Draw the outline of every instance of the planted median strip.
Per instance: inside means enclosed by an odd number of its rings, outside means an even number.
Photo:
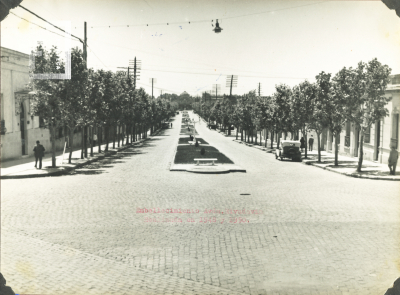
[[[214,158],[218,159],[218,164],[234,164],[232,160],[231,160],[214,147],[208,145],[196,147],[193,145],[178,145],[177,150],[174,161],[175,164],[193,164],[195,163],[194,159],[200,158],[203,159]],[[202,149],[204,149],[204,154],[200,154]]]
[[[181,137],[180,139],[179,137],[178,145],[185,144],[190,144],[187,142],[191,141],[189,137]],[[197,137],[196,136],[196,140],[201,144],[199,145],[204,144],[208,144],[208,142],[201,138]]]

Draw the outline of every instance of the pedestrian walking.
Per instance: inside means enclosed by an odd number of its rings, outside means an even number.
[[[308,141],[309,147],[309,151],[312,151],[313,149],[313,147],[314,139],[312,134],[310,138],[309,139],[309,143]]]
[[[37,163],[39,159],[39,169],[42,169],[42,158],[44,155],[45,148],[40,144],[40,141],[36,141],[36,145],[33,150],[34,151],[35,159],[35,166],[33,167],[37,168]]]
[[[390,170],[390,174],[393,175],[395,175],[396,171],[396,169],[398,158],[398,153],[395,147],[393,146],[391,146],[391,149],[388,160],[388,166]]]
[[[305,141],[303,136],[300,140],[301,146],[300,145],[301,151],[302,153],[303,151],[303,150],[305,147]]]

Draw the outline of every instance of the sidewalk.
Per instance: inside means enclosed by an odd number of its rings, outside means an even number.
[[[334,166],[334,160],[335,158],[334,153],[330,153],[325,151],[321,151],[321,162],[318,164],[318,152],[314,150],[311,152],[307,151],[307,158],[305,158],[305,152],[302,153],[303,159],[303,164],[310,165],[333,172],[352,177],[383,180],[389,180],[400,181],[400,172],[396,172],[396,175],[390,175],[388,166],[385,164],[364,160],[362,166],[362,172],[357,172],[358,162],[358,158],[338,155],[338,166]],[[236,140],[236,135],[235,131],[231,131],[233,135],[229,136],[222,131],[218,130],[216,131],[227,137],[232,137],[233,141],[271,153],[274,153],[276,146],[276,142],[273,143],[273,149],[270,148],[270,140],[267,140],[267,147],[265,147],[265,142],[263,139],[260,147],[260,142],[258,137],[258,143],[247,143],[240,140],[240,132],[238,135],[238,140]]]
[[[64,155],[64,161],[62,152],[56,152],[56,168],[51,168],[52,162],[51,153],[45,155],[42,161],[42,169],[37,169],[34,167],[35,163],[35,157],[33,156],[21,159],[7,161],[1,163],[0,176],[1,174],[1,180],[8,179],[30,178],[52,176],[58,176],[66,173],[72,170],[102,159],[107,156],[114,154],[141,143],[151,137],[149,134],[148,137],[127,145],[119,146],[114,149],[112,147],[113,142],[111,141],[107,152],[104,152],[106,144],[101,145],[101,154],[98,153],[98,146],[93,148],[93,157],[90,156],[90,149],[88,149],[88,157],[81,160],[81,148],[72,152],[71,164],[68,164],[69,150]],[[163,129],[159,129],[152,136],[156,135]]]

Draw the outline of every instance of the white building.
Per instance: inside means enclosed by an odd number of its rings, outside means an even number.
[[[29,55],[24,53],[1,47],[1,161],[12,159],[16,159],[33,155],[33,149],[38,139],[45,148],[46,152],[50,152],[51,148],[50,134],[49,129],[43,128],[43,121],[37,116],[33,116],[30,107],[29,94],[30,90],[27,87],[29,80]],[[64,146],[64,127],[57,131],[56,140],[56,149],[61,151]],[[76,132],[74,140],[74,146],[79,146],[81,142],[81,134]]]

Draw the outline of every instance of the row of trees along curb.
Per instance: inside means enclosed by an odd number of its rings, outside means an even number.
[[[284,84],[276,85],[274,95],[263,97],[256,96],[256,92],[252,91],[242,96],[224,96],[224,100],[218,100],[213,105],[205,103],[194,104],[195,110],[203,117],[209,121],[215,121],[225,129],[233,126],[241,130],[241,141],[247,134],[247,141],[255,135],[255,141],[257,145],[257,132],[266,129],[270,131],[272,135],[278,133],[278,148],[281,133],[291,132],[292,136],[300,130],[305,138],[305,157],[307,157],[307,132],[313,130],[317,133],[318,147],[318,161],[321,162],[321,148],[320,141],[321,133],[326,129],[331,131],[335,139],[335,165],[338,166],[338,151],[339,137],[346,122],[351,122],[360,130],[359,137],[359,159],[357,171],[361,172],[363,157],[363,149],[364,135],[371,125],[389,114],[386,106],[391,98],[385,97],[385,92],[391,70],[387,65],[382,65],[376,58],[367,63],[359,62],[356,68],[343,68],[335,75],[323,72],[317,75],[315,83],[311,83],[307,80],[291,88]]]
[[[113,136],[113,147],[115,147],[115,138],[117,134],[119,145],[121,133],[126,135],[126,145],[146,136],[148,131],[153,133],[156,128],[160,128],[163,121],[174,115],[177,110],[166,99],[152,99],[142,88],[135,89],[132,81],[121,73],[117,74],[110,71],[87,69],[82,51],[74,47],[71,51],[71,79],[31,79],[31,85],[34,90],[31,100],[31,109],[35,115],[44,119],[45,123],[44,127],[49,128],[51,134],[52,152],[52,166],[56,167],[55,148],[56,130],[60,127],[68,127],[70,144],[69,163],[71,163],[74,133],[77,128],[82,128],[82,159],[84,150],[87,157],[87,135],[93,139],[94,128],[99,128],[100,132],[98,141],[99,153],[101,144],[102,131],[103,127],[105,131],[106,152],[108,148],[110,130]],[[36,48],[36,52],[42,53],[35,57],[35,68],[31,70],[31,74],[50,73],[65,73],[65,63],[59,56],[55,46],[48,51],[41,45]],[[93,156],[93,140],[91,140],[91,156]]]

